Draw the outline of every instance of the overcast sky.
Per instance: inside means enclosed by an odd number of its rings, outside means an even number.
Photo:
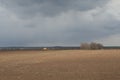
[[[101,43],[105,45],[109,45],[113,46],[117,45],[118,47],[120,44],[120,0],[0,0],[0,46],[28,46],[78,46],[83,42],[89,42],[93,41]]]

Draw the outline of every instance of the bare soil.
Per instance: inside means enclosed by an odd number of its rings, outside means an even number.
[[[94,51],[90,50],[86,51],[82,50],[67,50],[65,51],[8,51],[0,52],[0,80],[120,80],[120,50],[96,50]]]

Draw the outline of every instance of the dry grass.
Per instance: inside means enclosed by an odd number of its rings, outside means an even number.
[[[25,51],[16,51],[0,52],[0,80],[120,80],[120,50],[101,50],[91,51],[73,50],[70,50],[66,51]]]

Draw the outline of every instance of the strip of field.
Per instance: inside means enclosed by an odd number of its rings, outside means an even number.
[[[0,80],[120,80],[120,50],[92,50],[85,51],[81,50],[67,50],[65,51],[8,51],[0,52]]]

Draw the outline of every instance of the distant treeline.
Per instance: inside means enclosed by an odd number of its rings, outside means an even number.
[[[44,50],[44,48],[46,48],[48,50],[79,50],[81,48],[79,47],[70,47],[58,46],[54,46],[56,47],[0,47],[0,50],[3,51],[9,51],[22,50]]]
[[[104,46],[104,49],[120,49],[120,46]]]
[[[0,47],[0,51],[10,51],[23,50],[40,50],[40,51],[44,49],[45,48],[47,48],[47,50],[82,50],[83,48],[78,46],[74,47],[76,46],[72,47],[73,46],[67,47],[62,46],[59,46],[55,47]],[[120,46],[103,46],[102,49],[120,49]]]

